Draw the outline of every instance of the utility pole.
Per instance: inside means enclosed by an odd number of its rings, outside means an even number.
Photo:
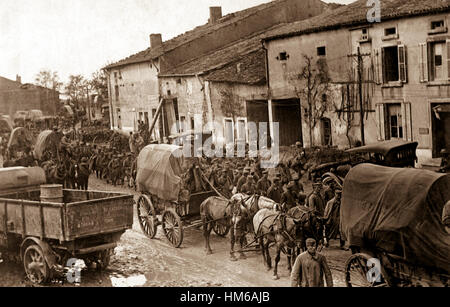
[[[358,79],[357,83],[358,83],[359,100],[360,112],[360,116],[361,138],[361,142],[363,146],[365,145],[365,141],[364,120],[363,95],[362,90],[364,65],[363,61],[363,57],[372,55],[370,53],[362,54],[361,55],[360,48],[359,46],[357,49],[357,54],[352,54],[348,56],[351,57],[356,57],[357,59]]]

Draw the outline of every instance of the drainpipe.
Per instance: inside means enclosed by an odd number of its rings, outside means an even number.
[[[110,120],[111,130],[115,129],[114,128],[114,117],[113,112],[114,112],[113,108],[112,99],[112,93],[110,76],[109,71],[106,71],[108,86],[108,97],[110,113]]]

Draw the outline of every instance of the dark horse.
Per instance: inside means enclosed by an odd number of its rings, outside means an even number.
[[[230,201],[224,198],[214,196],[207,199],[200,205],[200,214],[203,226],[203,233],[205,240],[205,248],[207,254],[212,254],[212,252],[209,241],[210,234],[215,222],[225,226],[231,226],[230,232],[231,238],[231,247],[230,254],[231,260],[236,260],[234,253],[234,246],[236,242],[236,237],[238,237],[241,246],[240,257],[245,259],[245,256],[242,251],[244,243],[243,238],[245,237],[239,234],[246,228],[247,218],[246,208],[237,200]]]
[[[262,209],[253,217],[253,224],[255,233],[258,238],[265,266],[269,271],[272,267],[272,263],[269,251],[269,245],[275,242],[276,254],[274,269],[274,279],[279,279],[278,272],[278,264],[280,260],[280,255],[282,250],[287,255],[289,272],[292,268],[291,255],[288,254],[288,250],[295,248],[297,231],[300,224],[300,221],[293,218],[285,214],[266,209]]]
[[[307,207],[303,206],[297,206],[290,209],[287,213],[287,215],[301,222],[301,226],[299,229],[299,234],[298,238],[300,247],[302,251],[306,251],[306,238],[314,238],[319,246],[324,243],[324,223],[323,218],[317,216],[316,212]]]
[[[82,190],[87,190],[88,188],[88,182],[90,173],[89,166],[87,163],[80,163],[82,164],[75,163],[74,166],[74,177],[77,187],[77,189]]]
[[[60,161],[56,162],[51,161],[47,161],[42,164],[42,168],[44,169],[46,175],[46,179],[47,183],[55,184],[59,184],[63,185],[66,177],[66,169],[64,165]]]

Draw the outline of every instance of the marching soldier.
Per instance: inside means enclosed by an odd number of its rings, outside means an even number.
[[[242,190],[243,185],[246,184],[247,180],[247,176],[249,175],[249,172],[247,168],[245,168],[243,172],[243,174],[239,179],[237,185],[237,192],[239,193],[243,193]]]
[[[319,216],[323,217],[325,208],[325,204],[323,199],[321,195],[322,185],[321,183],[314,183],[313,186],[313,193],[309,196],[308,201],[308,207],[316,211]]]
[[[268,191],[271,185],[271,183],[268,179],[268,170],[264,170],[262,173],[262,178],[257,182],[256,189],[258,194],[263,196],[267,196],[268,195]]]
[[[280,179],[278,176],[274,178],[273,182],[268,191],[267,196],[271,199],[277,203],[280,203],[281,201],[281,195],[282,193],[280,183]]]
[[[286,212],[290,210],[292,208],[296,206],[296,199],[297,197],[294,192],[293,189],[295,185],[294,181],[291,181],[287,186],[287,191],[283,192],[282,194],[280,203],[283,204],[285,204],[286,208]]]
[[[247,177],[247,181],[242,187],[242,193],[249,195],[253,195],[256,193],[255,189],[255,185],[254,180],[252,175],[248,175]]]

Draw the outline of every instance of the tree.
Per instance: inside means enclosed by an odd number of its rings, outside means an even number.
[[[304,54],[303,56],[305,63],[300,73],[296,73],[288,80],[293,86],[297,96],[302,102],[306,101],[306,109],[308,121],[310,146],[314,146],[313,134],[313,130],[324,115],[331,105],[331,102],[327,95],[330,89],[330,81],[327,63],[325,59],[319,58],[315,64],[313,57]]]
[[[64,83],[60,82],[59,77],[57,72],[53,72],[49,70],[41,70],[35,77],[35,83],[36,85],[51,89],[57,91],[59,91],[61,87]]]
[[[80,102],[82,102],[85,97],[86,93],[86,87],[88,83],[86,79],[84,79],[84,77],[80,75],[69,75],[69,80],[65,87],[66,94],[70,97],[71,100],[75,105],[78,110]]]
[[[95,90],[97,94],[103,98],[107,98],[108,96],[107,76],[106,75],[104,70],[98,70],[92,74],[91,80],[89,82],[93,90],[94,89]]]

